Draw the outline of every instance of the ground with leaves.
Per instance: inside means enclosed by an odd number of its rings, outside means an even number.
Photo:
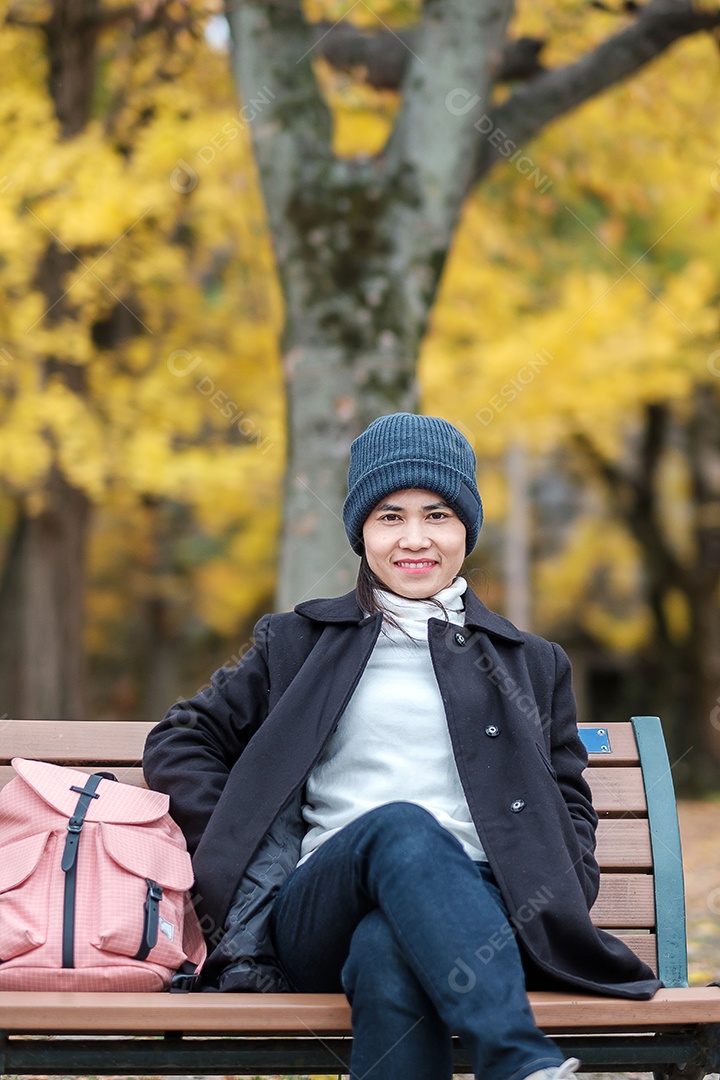
[[[718,858],[718,844],[720,837],[720,799],[681,804],[679,809],[684,858],[687,905],[690,982],[700,985],[720,979],[720,862]]]

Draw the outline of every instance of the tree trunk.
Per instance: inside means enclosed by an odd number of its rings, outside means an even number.
[[[46,22],[41,26],[45,37],[48,62],[48,87],[61,128],[63,138],[70,138],[82,131],[91,115],[96,64],[95,45],[100,22],[100,0],[53,0]]]
[[[717,598],[720,581],[720,410],[714,386],[700,385],[693,390],[691,415],[684,426],[672,419],[668,404],[647,404],[638,456],[623,469],[603,457],[586,436],[575,440],[589,465],[606,486],[611,506],[638,543],[643,555],[645,595],[652,616],[653,636],[644,652],[645,688],[640,707],[657,712],[663,721],[675,783],[684,793],[697,794],[720,783],[720,609]],[[670,445],[684,444],[691,482],[694,551],[690,558],[681,562],[664,530],[660,502],[659,468]],[[689,628],[686,638],[680,642],[667,619],[671,601],[675,593],[681,594],[688,608]]]
[[[340,519],[350,441],[376,416],[394,411],[418,409],[415,363],[459,213],[474,176],[478,136],[466,109],[448,109],[447,98],[459,87],[472,87],[482,96],[489,94],[512,8],[511,0],[427,0],[402,87],[402,104],[388,144],[377,158],[346,161],[335,158],[331,148],[331,120],[312,71],[313,32],[302,16],[299,0],[240,0],[229,8],[235,75],[246,106],[251,107],[253,141],[286,303],[283,355],[288,408],[289,448],[277,607],[286,608],[304,597],[345,591],[354,584],[356,559],[349,550]]]
[[[37,514],[28,510],[23,500],[18,500],[16,522],[0,586],[0,704],[7,713],[17,717],[74,718],[85,714],[84,612],[85,560],[91,507],[85,494],[68,483],[56,466],[52,468],[40,497],[41,509]],[[95,48],[100,0],[53,0],[41,29],[44,35],[48,65],[48,85],[63,140],[81,133],[90,116],[94,90],[96,61]],[[45,325],[64,319],[71,313],[64,289],[67,273],[77,265],[75,257],[51,240],[39,266],[36,285],[46,301]],[[41,379],[58,378],[74,393],[85,394],[85,368],[49,357],[40,366]]]
[[[658,711],[668,715],[669,751],[677,785],[685,793],[697,795],[720,784],[720,607],[717,600],[720,576],[720,403],[714,386],[706,384],[694,386],[689,415],[683,426],[677,426],[668,435],[668,444],[673,436],[683,444],[690,474],[693,554],[676,580],[669,580],[656,565],[655,592],[665,610],[672,591],[679,588],[686,602],[689,615],[689,631],[686,641],[673,640],[657,615],[654,620],[659,647],[655,690],[659,700]],[[656,510],[653,516],[656,545],[663,544],[659,523],[660,515]]]
[[[187,618],[186,595],[178,572],[178,546],[193,532],[192,516],[186,507],[168,499],[147,497],[143,500],[146,537],[143,547],[144,553],[140,566],[143,577],[141,617],[142,623],[135,637],[135,663],[139,684],[139,715],[141,719],[160,721],[177,697],[184,676],[182,656],[182,627]]]
[[[0,589],[0,699],[5,713],[17,718],[76,718],[85,715],[85,681],[83,639],[83,605],[85,553],[90,510],[87,498],[65,481],[56,470],[46,486],[44,508],[35,516],[21,510],[16,523]]]
[[[720,599],[718,592],[720,585],[720,397],[714,384],[696,385],[693,394],[693,410],[688,433],[688,458],[690,463],[694,516],[695,557],[693,567],[693,581],[689,599],[692,627],[691,651],[696,658],[694,688],[696,699],[694,713],[696,717],[695,734],[701,752],[698,756],[698,780],[701,787],[717,786],[720,779]]]
[[[288,409],[289,466],[287,470],[277,607],[285,611],[302,599],[320,595],[337,595],[354,587],[358,560],[348,545],[340,511],[347,491],[346,466],[350,443],[357,433],[378,415],[395,410],[416,411],[418,406],[414,374],[405,356],[393,348],[362,353],[336,345],[309,344],[306,336],[301,344],[290,344],[284,354]],[[287,338],[293,339],[295,326],[288,320]]]

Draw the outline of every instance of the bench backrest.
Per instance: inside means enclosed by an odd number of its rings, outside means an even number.
[[[655,971],[668,987],[688,986],[684,881],[680,836],[673,781],[660,720],[649,715],[601,727],[581,723],[580,730],[589,754],[588,778],[599,817],[597,857],[602,872],[600,892],[592,913],[594,923],[622,937]]]
[[[581,723],[580,730],[589,752],[588,778],[599,817],[597,856],[602,871],[600,891],[592,912],[593,923],[625,940],[658,974],[667,986],[687,986],[687,970],[682,859],[674,791],[660,720],[656,717],[640,717],[602,727]],[[12,778],[11,757],[18,756],[75,766],[89,772],[97,768],[111,769],[122,783],[144,785],[140,764],[145,737],[153,725],[141,722],[31,721],[0,721],[0,788]]]

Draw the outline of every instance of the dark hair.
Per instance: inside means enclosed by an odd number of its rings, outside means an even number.
[[[379,611],[383,611],[385,620],[396,629],[402,630],[395,618],[384,609],[377,596],[377,590],[382,590],[400,596],[387,586],[374,572],[369,565],[365,551],[363,549],[356,585],[356,598],[361,609],[368,614],[373,614]],[[449,615],[442,603],[434,597],[422,598],[435,605],[447,620]]]
[[[376,589],[386,588],[369,566],[365,552],[363,549],[356,584],[356,596],[359,606],[365,613],[372,614],[382,609],[376,594]]]

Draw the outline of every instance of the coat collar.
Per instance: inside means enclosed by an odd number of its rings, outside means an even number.
[[[468,587],[465,594],[466,620],[466,626],[480,630],[514,643],[523,644],[526,636],[508,620],[487,608],[472,590]]]
[[[308,600],[297,605],[294,610],[302,616],[317,622],[335,624],[358,624],[375,617],[364,615],[357,602],[355,590],[336,598]],[[525,637],[511,622],[488,609],[469,587],[465,593],[466,615],[466,624],[469,628],[483,631],[507,641],[520,644],[524,643]]]
[[[326,599],[312,599],[298,604],[294,609],[296,613],[314,621],[326,623],[347,623],[358,624],[367,618],[357,603],[355,591],[354,590],[339,597]]]

